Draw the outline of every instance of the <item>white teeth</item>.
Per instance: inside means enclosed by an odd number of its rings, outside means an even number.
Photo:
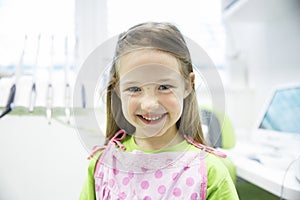
[[[152,121],[160,119],[163,115],[158,115],[160,116],[152,117],[148,117],[142,116],[143,118],[149,121]]]

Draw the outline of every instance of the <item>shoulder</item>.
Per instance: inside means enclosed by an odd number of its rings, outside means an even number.
[[[102,154],[105,149],[106,148],[98,148],[100,149],[93,151],[95,152],[92,152],[88,159],[89,159],[88,164],[88,179],[93,180],[94,178],[94,174],[98,161]]]
[[[103,150],[96,152],[93,156],[89,158],[89,162],[88,167],[89,172],[94,172],[95,167],[99,159],[99,158],[101,155],[103,151]]]
[[[221,159],[225,159],[223,158],[221,158],[213,154],[209,153],[207,153],[206,160],[206,166],[208,174],[209,175],[215,175],[211,178],[215,178],[218,179],[226,176],[229,175],[226,167],[223,163]]]
[[[95,192],[94,187],[95,189],[94,174],[95,169],[99,158],[103,151],[100,150],[100,151],[95,152],[91,158],[90,156],[88,167],[87,177],[86,178],[83,186],[81,191],[79,199],[82,200],[86,200],[95,199]]]
[[[208,153],[206,159],[207,177],[208,181],[207,186],[207,199],[238,199],[238,196],[236,191],[235,186],[230,176],[229,172],[227,168],[224,164],[221,159],[225,159],[216,156],[212,154]]]

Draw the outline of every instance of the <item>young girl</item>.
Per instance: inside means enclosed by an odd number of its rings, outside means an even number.
[[[167,23],[150,23],[138,24],[119,36],[107,91],[107,115],[106,138],[105,146],[95,150],[91,157],[87,179],[81,192],[80,199],[142,199],[146,200],[167,199],[238,199],[235,187],[226,168],[220,160],[224,155],[206,146],[203,137],[194,86],[194,76],[190,54],[183,37],[179,30],[174,25]]]

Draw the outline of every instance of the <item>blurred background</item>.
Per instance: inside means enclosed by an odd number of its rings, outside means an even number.
[[[39,1],[35,0],[0,0],[0,110],[2,114],[0,120],[0,199],[78,199],[87,170],[89,150],[79,137],[72,115],[72,97],[75,81],[82,65],[95,48],[116,35],[139,23],[149,21],[161,21],[174,23],[186,36],[201,46],[211,59],[222,81],[222,91],[216,89],[214,92],[225,92],[225,113],[229,118],[235,133],[235,138],[250,138],[249,130],[253,129],[264,104],[274,86],[300,82],[300,2],[296,0],[185,0],[146,1],[130,0],[125,1],[117,0],[50,0]],[[277,195],[260,186],[238,177],[237,187],[241,199],[278,199]],[[97,130],[90,127],[85,127],[86,134],[94,134]],[[90,106],[83,103],[82,108]],[[211,70],[204,67],[199,70]],[[204,98],[203,102],[210,101]],[[204,90],[204,95],[209,96]]]

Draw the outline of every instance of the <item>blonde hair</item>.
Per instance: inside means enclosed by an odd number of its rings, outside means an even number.
[[[106,133],[106,140],[105,145],[111,139],[118,130],[123,129],[128,133],[132,133],[136,130],[125,118],[122,112],[120,99],[116,93],[115,88],[119,80],[119,76],[117,71],[117,67],[120,57],[131,52],[143,49],[150,49],[167,53],[175,57],[180,62],[180,70],[184,78],[188,80],[190,73],[193,72],[191,57],[185,41],[180,31],[173,25],[169,23],[164,23],[148,22],[146,23],[138,24],[127,31],[119,35],[118,41],[116,47],[115,54],[110,74],[110,81],[107,90],[107,98],[106,96],[107,103],[106,110],[107,114]],[[176,123],[177,128],[180,134],[188,136],[201,144],[205,144],[205,143],[202,131],[198,105],[195,92],[194,83],[192,83],[192,90],[188,96],[184,99],[183,106],[183,111],[181,117]]]

